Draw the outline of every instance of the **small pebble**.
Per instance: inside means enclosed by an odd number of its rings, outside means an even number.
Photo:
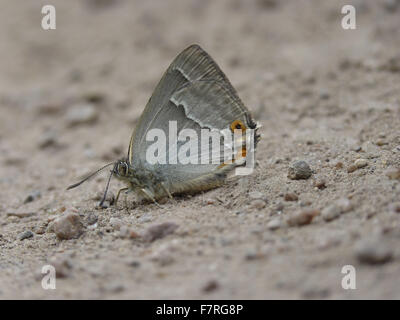
[[[384,140],[380,140],[382,139],[378,140],[374,143],[378,146],[383,146],[388,144],[389,143]]]
[[[146,213],[137,219],[138,223],[142,224],[144,223],[151,222],[153,220],[153,216],[149,213]]]
[[[287,219],[287,222],[289,226],[300,226],[310,224],[315,216],[318,216],[320,213],[320,211],[316,209],[307,209],[298,212],[294,214]]]
[[[325,100],[329,99],[330,97],[330,93],[328,91],[322,90],[320,93],[320,99]]]
[[[209,198],[205,200],[205,203],[208,205],[212,205],[216,204],[217,201],[215,200],[217,199]]]
[[[53,102],[49,102],[40,104],[36,106],[38,114],[43,115],[49,115],[53,116],[60,113],[60,112],[63,108],[63,103],[54,101]]]
[[[312,200],[308,198],[304,198],[306,199],[302,199],[299,203],[301,207],[310,207],[312,204]]]
[[[86,220],[88,225],[94,225],[98,220],[98,216],[96,214],[92,212],[93,213],[91,213],[87,216],[87,220]]]
[[[371,159],[380,157],[382,151],[381,150],[376,144],[371,141],[367,140],[369,141],[365,141],[362,145],[362,149],[365,154],[366,158],[364,160],[368,158]]]
[[[170,265],[175,262],[175,260],[173,252],[175,248],[172,246],[168,244],[164,244],[159,247],[151,254],[150,259],[154,262],[155,262],[160,266],[165,266]]]
[[[254,200],[259,199],[263,199],[264,195],[262,192],[256,191],[252,191],[254,192],[249,192],[248,197],[249,195],[249,198]]]
[[[357,159],[354,163],[357,168],[359,169],[367,166],[368,164],[367,160],[363,159]]]
[[[203,286],[202,291],[206,293],[209,293],[215,291],[219,288],[219,285],[217,281],[215,280],[210,280]]]
[[[391,13],[395,12],[400,4],[400,1],[396,0],[384,0],[383,5],[387,12]]]
[[[80,104],[73,106],[67,111],[66,118],[67,123],[70,127],[83,124],[88,124],[93,123],[97,120],[98,116],[98,114],[96,108],[91,104]]]
[[[314,187],[318,188],[318,189],[322,190],[326,188],[326,179],[324,178],[318,178],[318,179],[314,181]]]
[[[114,228],[112,229],[119,231],[120,229],[124,224],[124,222],[120,219],[112,217],[112,219],[111,217],[109,221],[110,225]]]
[[[32,193],[28,195],[24,201],[24,204],[35,201],[36,200],[40,198],[41,196],[41,192],[36,190],[37,191],[33,191]]]
[[[121,226],[119,230],[120,232],[120,236],[121,238],[130,239],[135,239],[140,237],[141,236],[137,233],[131,228],[124,225],[125,226]]]
[[[357,258],[361,263],[368,264],[372,265],[383,264],[390,261],[393,257],[393,253],[384,239],[377,238],[373,239],[366,239],[360,240],[360,242],[356,244],[355,249],[355,254]]]
[[[339,217],[341,213],[340,207],[338,205],[334,204],[333,204],[326,207],[324,208],[321,213],[322,217],[325,221],[331,221]]]
[[[301,294],[303,298],[308,299],[321,299],[329,297],[329,296],[331,293],[331,292],[329,288],[320,288],[316,287],[312,286],[314,287],[307,288],[303,290]]]
[[[23,218],[32,216],[36,214],[36,212],[28,212],[22,211],[20,212],[11,212],[7,213],[7,216],[14,216],[19,218]]]
[[[260,199],[255,199],[257,200],[253,200],[250,204],[250,208],[257,209],[259,210],[265,208],[266,204],[265,201],[264,201]]]
[[[351,173],[357,170],[358,169],[356,165],[354,164],[350,165],[347,169],[347,172],[350,173]]]
[[[57,146],[58,143],[56,134],[52,131],[45,131],[40,137],[38,142],[38,146],[40,149],[44,149],[50,147]]]
[[[344,165],[343,164],[342,162],[337,162],[335,165],[335,169],[338,169],[336,170],[341,169],[342,169]]]
[[[137,259],[134,259],[130,260],[127,262],[128,266],[135,268],[139,267],[141,265],[140,261],[136,260]]]
[[[318,249],[323,250],[325,250],[329,248],[335,247],[341,244],[342,240],[342,238],[338,236],[327,236],[325,237],[318,237],[317,241],[318,245]]]
[[[63,239],[65,240],[77,238],[83,233],[84,229],[81,219],[79,215],[75,213],[67,213],[60,216],[50,223],[48,230],[52,231],[56,234],[59,239]]]
[[[48,262],[51,265],[55,268],[56,272],[56,277],[63,278],[64,278],[68,277],[71,273],[72,267],[73,265],[71,261],[68,257],[60,256],[55,256],[51,258],[50,258]]]
[[[276,205],[275,209],[277,212],[281,212],[284,208],[284,203],[280,202]]]
[[[400,180],[400,169],[394,168],[389,168],[385,171],[385,175],[391,180]]]
[[[276,230],[280,228],[281,227],[281,223],[280,219],[272,219],[272,220],[268,222],[267,227],[270,230]]]
[[[383,66],[382,64],[382,69],[387,70],[391,72],[396,73],[400,72],[400,67],[399,58],[398,56],[394,56],[387,60],[387,61]]]
[[[14,154],[5,155],[4,163],[7,165],[14,166],[20,166],[25,163],[27,158],[21,154],[13,153]]]
[[[102,103],[106,100],[106,96],[105,93],[100,90],[96,89],[93,90],[93,89],[83,93],[83,97],[86,101],[94,104],[98,104]]]
[[[45,233],[46,231],[47,225],[48,227],[48,222],[43,222],[34,227],[34,231],[35,233],[40,235]]]
[[[106,290],[107,292],[116,293],[120,293],[124,291],[125,290],[125,286],[122,284],[117,282],[117,283],[106,284],[105,288],[103,289]]]
[[[251,261],[258,260],[266,257],[266,255],[258,250],[251,250],[247,252],[244,257],[246,259],[244,260]]]
[[[19,234],[18,234],[17,238],[21,241],[25,239],[32,238],[34,235],[32,231],[31,230],[27,230],[23,232]]]
[[[303,161],[296,161],[289,167],[288,174],[288,178],[294,180],[304,179],[308,179],[312,174],[312,172],[307,162]]]
[[[148,242],[152,242],[158,239],[164,238],[166,236],[175,232],[175,230],[179,227],[176,223],[170,222],[165,222],[160,224],[151,226],[147,229],[143,236],[143,239]]]
[[[294,193],[287,193],[286,195],[285,193],[284,200],[287,201],[296,201],[298,200],[298,196]]]
[[[389,209],[391,212],[399,214],[400,212],[400,202],[394,202],[396,203],[392,203],[389,205]]]
[[[352,210],[353,209],[353,205],[349,199],[347,198],[341,198],[336,201],[336,205],[339,207],[340,211],[341,214],[346,213]]]

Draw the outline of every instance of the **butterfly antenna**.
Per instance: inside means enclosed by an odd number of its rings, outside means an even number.
[[[112,162],[102,167],[91,174],[79,182],[74,184],[67,187],[67,190],[69,190],[79,186],[80,185],[91,178],[96,175],[108,166],[116,164],[114,163],[116,162]]]

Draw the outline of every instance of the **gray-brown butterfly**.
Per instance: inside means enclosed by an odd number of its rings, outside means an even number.
[[[120,189],[116,198],[116,203],[122,191],[134,191],[139,197],[155,202],[164,197],[171,197],[175,194],[195,193],[208,190],[222,185],[230,171],[246,164],[250,152],[254,155],[255,147],[260,137],[257,133],[258,126],[252,118],[249,111],[241,101],[232,85],[213,59],[199,45],[191,45],[177,56],[164,74],[151,96],[130,139],[127,157],[104,166],[81,181],[67,188],[75,188],[108,166],[113,165],[100,206],[104,203],[112,175],[126,183],[127,187]],[[213,140],[215,132],[220,133],[221,139]]]

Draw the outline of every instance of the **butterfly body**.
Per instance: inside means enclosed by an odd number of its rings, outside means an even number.
[[[199,176],[195,178],[178,182],[163,174],[162,166],[156,165],[150,168],[140,167],[134,167],[126,160],[120,160],[113,169],[112,174],[118,179],[124,182],[127,186],[127,188],[122,188],[128,192],[134,192],[140,200],[145,199],[151,201],[159,200],[165,197],[170,197],[175,194],[194,194],[202,191],[206,191],[220,186],[223,184],[229,172],[235,165],[233,164],[219,168],[212,172]]]

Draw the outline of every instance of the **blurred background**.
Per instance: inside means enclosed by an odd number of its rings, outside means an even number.
[[[0,78],[1,108],[18,108],[18,117],[23,113],[42,108],[45,114],[54,113],[57,117],[18,118],[14,122],[2,115],[3,136],[8,125],[17,134],[29,128],[31,137],[40,141],[46,138],[46,131],[54,132],[66,121],[75,121],[74,117],[85,116],[78,111],[66,114],[76,104],[89,102],[90,106],[83,110],[102,127],[102,140],[107,147],[114,141],[116,148],[125,148],[131,128],[125,130],[110,138],[110,133],[116,130],[114,120],[132,125],[139,115],[165,69],[178,53],[192,43],[198,43],[215,58],[239,92],[241,97],[257,117],[268,120],[274,111],[281,111],[292,107],[293,90],[279,86],[278,81],[290,82],[301,77],[310,83],[316,82],[316,90],[334,92],[332,98],[337,104],[328,108],[335,110],[346,103],[346,92],[352,84],[347,77],[355,72],[349,67],[362,65],[366,68],[385,69],[398,68],[398,55],[399,5],[397,0],[373,1],[364,0],[352,1],[357,13],[357,29],[345,31],[341,26],[343,1],[320,2],[311,0],[291,1],[279,0],[163,1],[92,0],[58,1],[3,1],[1,3],[1,43]],[[43,15],[40,8],[50,3],[56,7],[56,30],[43,30],[40,25]],[[316,81],[318,75],[323,75],[332,80],[329,84]]]

